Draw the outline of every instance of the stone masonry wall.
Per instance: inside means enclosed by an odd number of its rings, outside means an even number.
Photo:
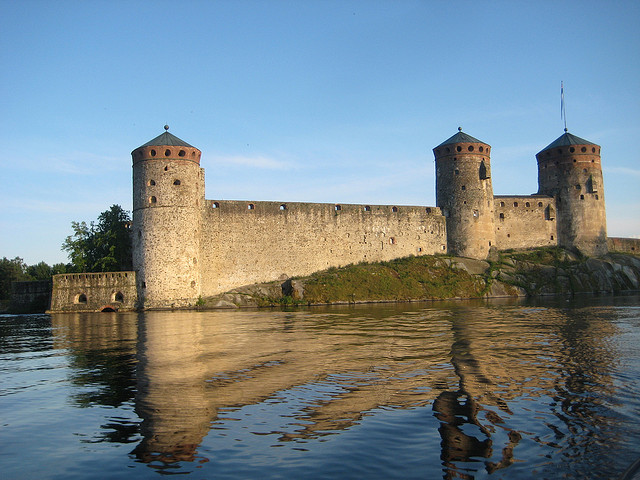
[[[9,311],[13,313],[34,313],[43,312],[49,309],[52,289],[52,284],[50,280],[44,280],[42,281],[24,281],[12,282],[11,287],[11,299]]]
[[[232,201],[207,201],[203,210],[200,270],[203,296],[211,296],[239,286],[287,277],[308,275],[316,271],[363,261],[384,261],[406,256],[446,253],[446,234],[445,219],[437,207],[362,205]]]
[[[135,309],[137,303],[136,274],[130,271],[122,272],[62,274],[53,276],[53,287],[51,299],[51,312],[93,312],[108,309],[116,311],[126,311]]]
[[[640,238],[630,238],[612,237],[608,237],[608,249],[613,252],[618,252],[630,254],[635,255],[640,255]]]
[[[494,196],[494,203],[496,238],[496,246],[499,250],[532,248],[537,247],[557,245],[557,228],[555,214],[555,201],[553,197],[533,195],[534,196]]]

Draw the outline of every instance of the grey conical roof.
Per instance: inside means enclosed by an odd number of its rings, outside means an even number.
[[[191,145],[177,137],[167,131],[165,132],[137,148],[152,146],[181,146],[195,148]]]
[[[436,148],[447,145],[458,143],[480,143],[487,144],[465,133],[459,128],[457,133],[452,136],[437,146]]]
[[[576,136],[565,131],[565,133],[559,137],[553,142],[539,152],[540,153],[550,149],[564,146],[579,145],[596,145],[596,144]]]

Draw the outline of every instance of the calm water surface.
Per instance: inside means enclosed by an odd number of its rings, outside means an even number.
[[[557,300],[534,303],[461,303],[384,305],[276,311],[153,312],[136,314],[78,314],[0,317],[0,477],[10,479],[160,478],[169,473],[196,479],[255,478],[505,478],[617,478],[640,454],[640,296]]]

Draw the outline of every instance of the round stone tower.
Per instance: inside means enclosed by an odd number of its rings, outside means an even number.
[[[607,253],[606,217],[600,151],[600,146],[571,134],[565,128],[565,133],[537,154],[539,193],[556,197],[558,245],[568,248],[576,249],[589,256],[600,256]]]
[[[169,127],[165,125],[165,132],[132,151],[133,167],[133,266],[137,273],[137,285],[140,308],[160,308],[190,306],[196,303],[200,293],[201,284],[199,270],[200,250],[201,208],[204,202],[204,171],[200,167],[201,151],[168,132]]]
[[[490,163],[490,146],[465,133],[459,128],[457,133],[433,149],[436,163],[436,204],[441,208],[446,220],[448,253],[455,255],[483,259],[487,257],[491,247],[495,245],[494,210]]]

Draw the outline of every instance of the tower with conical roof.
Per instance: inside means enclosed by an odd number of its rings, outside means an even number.
[[[448,252],[455,255],[476,258],[486,258],[491,247],[495,245],[493,194],[490,164],[490,146],[483,142],[465,133],[459,128],[457,133],[433,149],[436,163],[436,202],[446,218]]]
[[[198,263],[200,255],[201,207],[204,203],[204,171],[200,167],[201,151],[168,132],[169,127],[165,125],[165,132],[132,151],[133,169],[133,266],[137,273],[138,295],[140,308],[164,308],[190,306],[195,305],[201,291],[201,282]]]
[[[558,244],[563,247],[576,249],[589,256],[599,256],[607,253],[606,217],[600,151],[600,146],[569,133],[565,128],[565,133],[537,154],[539,193],[556,197]]]

